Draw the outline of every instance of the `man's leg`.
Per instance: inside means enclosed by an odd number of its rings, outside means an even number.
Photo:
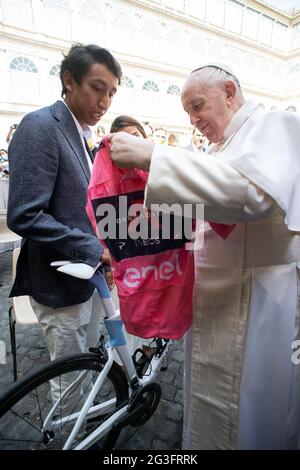
[[[86,344],[86,348],[87,352],[90,347],[95,347],[99,339],[101,331],[104,331],[103,321],[104,319],[104,314],[103,305],[98,293],[96,289],[95,289],[94,293],[91,299],[92,303],[91,310],[91,315],[90,320],[87,327]]]
[[[92,303],[92,298],[83,303],[71,306],[58,308],[53,308],[39,304],[33,298],[29,298],[33,308],[42,328],[49,352],[51,360],[64,356],[72,354],[80,354],[86,352],[86,338],[88,325],[91,317]],[[66,388],[74,379],[74,374],[69,373],[66,377],[66,379],[62,385],[58,380],[51,380],[51,391],[53,402],[59,397],[61,388]]]

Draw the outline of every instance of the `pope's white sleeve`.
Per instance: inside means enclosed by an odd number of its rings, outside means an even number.
[[[204,219],[211,221],[229,223],[243,222],[260,220],[268,216],[276,208],[275,201],[229,165],[210,155],[190,152],[185,149],[156,145],[153,152],[150,170],[145,195],[145,204],[148,208],[153,204],[160,204],[165,203],[170,205],[177,204],[181,206],[181,210],[185,213],[184,204],[193,204],[193,215],[196,215],[195,208],[197,204],[204,204]]]

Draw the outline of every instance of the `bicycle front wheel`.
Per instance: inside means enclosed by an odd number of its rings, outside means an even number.
[[[0,399],[0,450],[39,450],[62,449],[72,430],[89,392],[103,368],[103,361],[100,355],[92,353],[88,353],[56,360],[12,385]],[[114,362],[94,400],[93,407],[89,412],[72,445],[72,449],[83,440],[128,398],[128,387],[124,371]]]

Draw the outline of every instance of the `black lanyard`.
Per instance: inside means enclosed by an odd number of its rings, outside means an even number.
[[[89,147],[88,143],[85,137],[83,137],[84,142],[86,150],[87,150],[89,156],[92,163],[93,165],[94,159],[94,155]]]

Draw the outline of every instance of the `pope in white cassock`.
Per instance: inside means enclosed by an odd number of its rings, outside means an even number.
[[[295,114],[278,111],[266,112],[249,101],[245,101],[238,80],[228,67],[218,64],[208,64],[192,72],[187,79],[182,92],[182,104],[192,123],[213,143],[205,154],[189,152],[183,149],[158,145],[120,133],[111,136],[111,157],[118,166],[150,169],[146,192],[146,205],[153,203],[205,204],[205,220],[236,225],[228,237],[224,240],[206,222],[204,248],[195,253],[197,269],[193,334],[190,359],[191,377],[187,367],[187,386],[185,448],[196,449],[294,449],[299,447],[300,417],[300,367],[294,341],[299,340],[300,254],[300,118]]]

